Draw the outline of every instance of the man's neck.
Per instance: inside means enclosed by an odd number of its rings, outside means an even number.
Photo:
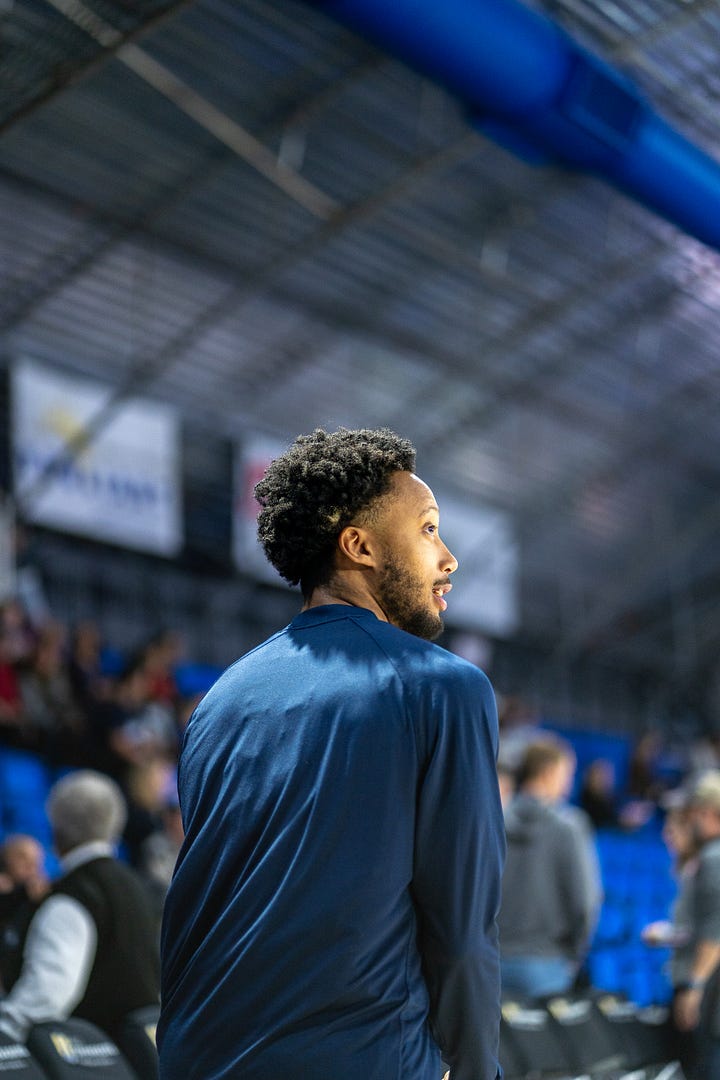
[[[382,621],[388,621],[385,614],[367,589],[359,588],[351,581],[341,578],[330,584],[316,587],[303,605],[303,611],[319,606],[337,604],[364,608],[371,611]]]

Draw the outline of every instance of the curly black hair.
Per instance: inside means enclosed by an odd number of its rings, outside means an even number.
[[[336,538],[360,511],[371,509],[372,503],[390,489],[392,475],[399,471],[413,472],[415,467],[415,450],[412,444],[389,429],[369,429],[351,430],[340,428],[332,434],[317,428],[312,434],[299,436],[285,453],[270,464],[263,478],[255,487],[255,496],[261,506],[258,518],[258,537],[270,562],[291,585],[299,583],[306,599],[317,586],[326,584],[331,577]]]

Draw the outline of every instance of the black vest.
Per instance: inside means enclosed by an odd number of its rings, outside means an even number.
[[[0,982],[4,991],[8,993],[21,974],[24,947],[30,923],[40,903],[32,901],[21,885],[11,892],[0,896]]]
[[[97,948],[85,995],[72,1014],[96,1024],[112,1036],[123,1019],[131,1010],[159,1002],[159,947],[158,928],[152,901],[144,882],[129,866],[110,857],[100,857],[82,865],[57,882],[52,892],[74,898],[91,914],[97,929]]]

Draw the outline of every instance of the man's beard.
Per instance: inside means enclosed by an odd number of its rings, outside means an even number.
[[[407,569],[393,555],[387,555],[379,585],[378,600],[386,617],[390,623],[407,632],[430,641],[435,640],[442,633],[444,626],[439,614],[430,610],[426,598],[429,590],[426,583]]]

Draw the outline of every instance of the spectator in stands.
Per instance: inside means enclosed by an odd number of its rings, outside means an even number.
[[[164,903],[184,838],[184,831],[181,812],[176,792],[174,797],[169,792],[165,797],[164,804],[160,812],[161,828],[150,833],[143,842],[141,848],[138,869],[146,881],[155,899],[159,916],[161,916]]]
[[[647,731],[637,740],[629,761],[627,789],[630,799],[656,805],[666,788],[660,774],[660,765],[663,746],[660,734],[656,731]]]
[[[106,700],[110,691],[110,682],[102,669],[102,637],[98,626],[93,620],[83,620],[74,627],[71,638],[68,662],[68,674],[76,698],[88,715],[97,707],[99,702]]]
[[[206,691],[181,694],[178,700],[176,710],[176,718],[179,744],[181,743],[183,734],[192,715],[202,699]]]
[[[498,761],[497,766],[497,771],[501,802],[504,810],[510,803],[515,794],[516,786],[516,778],[514,769],[502,761]]]
[[[0,891],[6,893],[20,886],[35,900],[41,900],[47,890],[47,876],[45,872],[45,855],[41,843],[34,837],[19,833],[6,837],[0,850]]]
[[[541,717],[539,711],[531,706],[524,698],[516,695],[498,695],[499,761],[510,770],[516,771],[521,761],[527,746],[538,737],[539,727]]]
[[[20,601],[14,598],[9,598],[0,605],[0,631],[4,644],[4,649],[9,662],[17,665],[29,660],[34,650],[36,638],[34,629]]]
[[[168,706],[173,706],[178,697],[178,689],[174,671],[184,652],[185,646],[181,635],[176,631],[165,629],[152,636],[141,651],[139,662],[146,674],[149,700],[163,703]]]
[[[2,734],[3,742],[17,742],[22,731],[23,721],[22,702],[17,667],[17,656],[12,633],[7,624],[6,619],[8,604],[0,605],[0,730]]]
[[[596,829],[615,827],[618,823],[618,812],[615,787],[615,773],[612,761],[600,758],[591,762],[586,768],[580,789],[579,804],[588,816]]]
[[[175,769],[168,759],[155,755],[147,760],[128,768],[123,786],[128,808],[127,822],[123,835],[123,845],[130,863],[138,869],[142,863],[143,844],[152,834],[163,830],[163,811],[167,803],[168,794],[172,791],[175,781]]]
[[[665,844],[673,859],[675,875],[680,883],[684,877],[694,873],[697,865],[697,858],[701,844],[694,825],[692,805],[685,791],[666,794],[661,804],[665,810],[665,818],[662,829],[662,836]]]
[[[98,1025],[113,1038],[126,1015],[134,1009],[158,1003],[159,992],[158,928],[145,886],[132,869],[114,858],[114,847],[123,828],[126,810],[121,792],[110,778],[88,769],[67,774],[53,786],[46,804],[63,873],[32,919],[25,942],[21,974],[0,1004],[0,1029],[14,1039],[24,1040],[33,1024],[77,1015]]]
[[[157,756],[176,758],[178,749],[178,735],[176,719],[172,707],[167,704],[150,700],[149,679],[141,657],[131,662],[118,679],[107,701],[101,704],[95,713],[98,736],[105,747],[101,766],[115,778],[123,781],[131,767],[142,764]]]
[[[702,775],[690,793],[690,803],[697,837],[700,845],[695,873],[685,877],[675,913],[675,927],[677,935],[671,967],[671,976],[674,989],[673,1014],[676,1027],[680,1032],[693,1033],[693,1060],[684,1060],[688,1080],[717,1080],[720,1075],[720,770],[713,769]]]
[[[45,856],[42,845],[33,837],[25,834],[15,834],[7,837],[0,849],[0,892],[6,895],[20,886],[31,899],[40,901],[49,889],[49,883],[44,864]]]
[[[49,760],[69,764],[86,763],[88,725],[86,716],[74,694],[68,673],[64,648],[66,638],[64,625],[52,620],[41,628],[33,654],[27,666],[23,666],[19,676],[21,697],[24,716],[34,747]]]
[[[50,884],[45,868],[45,854],[42,846],[34,837],[22,834],[8,836],[0,849],[0,986],[5,989],[17,979],[22,965],[22,946],[31,920],[40,903],[48,893]]]
[[[505,813],[508,848],[499,921],[503,993],[536,996],[567,992],[573,985],[597,918],[601,895],[598,869],[590,823],[581,810],[565,806],[575,772],[575,756],[570,745],[548,733],[528,744],[517,772],[518,791]]]
[[[697,775],[710,769],[720,768],[720,731],[714,730],[707,730],[693,737],[689,742],[685,738],[682,745],[682,754],[684,762],[684,772],[688,775]]]

